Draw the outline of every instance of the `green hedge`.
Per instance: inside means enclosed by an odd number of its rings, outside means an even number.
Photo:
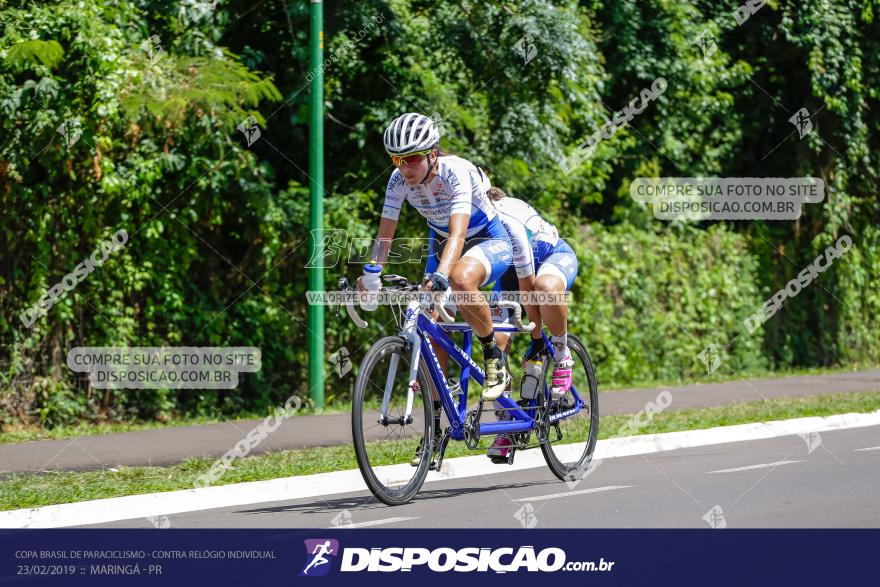
[[[757,288],[756,263],[743,237],[718,224],[705,231],[691,229],[671,230],[658,233],[622,225],[609,228],[592,224],[583,227],[578,240],[579,272],[573,295],[575,300],[570,313],[571,332],[580,334],[588,343],[602,383],[624,384],[657,380],[680,380],[707,375],[707,367],[697,356],[711,343],[718,347],[721,363],[718,374],[744,373],[765,367],[760,336],[743,336],[742,320],[760,306],[761,301]]]

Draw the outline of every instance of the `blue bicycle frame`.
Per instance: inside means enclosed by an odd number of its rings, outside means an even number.
[[[420,341],[420,360],[424,359],[424,364],[440,399],[443,408],[451,424],[451,437],[457,441],[465,438],[465,420],[467,412],[467,395],[469,379],[474,379],[478,384],[483,385],[485,373],[470,357],[473,344],[473,332],[468,324],[462,322],[438,323],[419,311],[415,325]],[[520,407],[512,397],[503,395],[496,400],[510,415],[511,420],[479,423],[479,436],[532,431],[537,427],[536,411],[539,396],[530,400],[527,407]],[[438,360],[430,339],[440,345],[461,368],[461,396],[454,398]],[[575,401],[574,407],[549,417],[550,424],[579,412],[584,405],[574,385],[569,389]],[[495,332],[522,332],[515,326],[495,322]],[[450,332],[463,332],[463,348],[458,347],[449,337]],[[412,306],[406,312],[406,322],[410,323],[416,308]],[[552,347],[547,335],[541,332],[548,349]],[[549,398],[549,391],[545,383],[541,392]]]

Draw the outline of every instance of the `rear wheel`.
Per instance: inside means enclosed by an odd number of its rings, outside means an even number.
[[[547,439],[542,439],[541,448],[549,468],[559,479],[569,482],[580,480],[587,473],[597,441],[599,425],[598,396],[597,382],[593,366],[587,350],[579,338],[568,334],[568,343],[574,363],[572,370],[572,388],[583,404],[578,412],[551,422],[553,416],[570,410],[576,406],[575,394],[570,391],[560,398],[551,398],[549,385],[554,365],[552,360],[545,361],[542,377],[544,383],[539,394],[539,405],[548,407],[542,411],[542,416],[547,432]]]
[[[421,488],[430,467],[432,450],[422,450],[416,467],[410,464],[421,441],[433,449],[434,428],[433,419],[433,407],[427,382],[422,367],[418,372],[419,389],[414,394],[411,423],[403,421],[406,407],[410,366],[410,351],[402,337],[386,337],[375,343],[366,354],[355,384],[352,406],[352,428],[355,451],[359,468],[370,491],[381,501],[389,505],[401,505],[411,500]],[[387,381],[392,385],[386,412],[387,422],[378,421]]]

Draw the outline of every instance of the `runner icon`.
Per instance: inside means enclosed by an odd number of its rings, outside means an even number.
[[[329,562],[329,560],[323,555],[331,554],[335,554],[333,550],[330,546],[331,540],[327,540],[323,543],[316,544],[311,554],[315,556],[314,557],[311,562],[307,565],[303,571],[304,576],[310,569]]]

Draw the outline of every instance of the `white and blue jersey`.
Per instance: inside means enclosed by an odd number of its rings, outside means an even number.
[[[440,235],[448,237],[450,216],[459,213],[471,214],[465,238],[474,236],[487,226],[498,214],[485,192],[491,187],[489,179],[482,171],[471,162],[456,156],[444,156],[439,158],[437,172],[430,182],[413,186],[407,184],[399,170],[395,170],[388,182],[384,204],[381,216],[397,222],[404,201],[409,202],[427,221],[431,229]]]
[[[451,215],[461,213],[470,214],[462,256],[474,257],[484,266],[486,276],[481,286],[495,281],[509,268],[512,257],[512,248],[509,237],[500,220],[496,210],[486,193],[492,187],[489,179],[480,169],[470,162],[457,156],[444,156],[439,158],[437,172],[430,182],[413,186],[407,184],[399,170],[395,170],[389,180],[381,217],[397,221],[404,202],[409,202],[427,220],[431,237],[429,257],[425,269],[426,274],[436,272],[445,242],[449,235],[449,224]]]
[[[513,248],[514,265],[518,277],[523,278],[535,273],[536,266],[552,253],[560,240],[558,231],[554,225],[543,219],[533,207],[524,201],[510,197],[505,197],[493,202],[500,216],[501,221],[509,234]]]
[[[511,290],[517,289],[516,282],[518,278],[524,278],[534,274],[553,273],[563,279],[567,289],[571,288],[577,272],[577,257],[571,248],[559,235],[557,228],[551,223],[544,220],[532,206],[521,200],[510,197],[504,197],[493,202],[499,214],[499,218],[511,239],[515,272],[509,271],[496,285],[496,289]]]

